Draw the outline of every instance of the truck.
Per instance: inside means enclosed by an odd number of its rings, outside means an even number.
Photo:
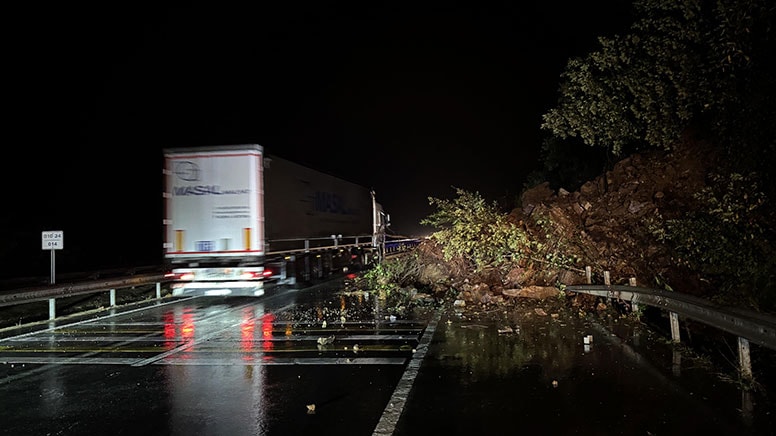
[[[373,190],[276,156],[266,155],[262,146],[257,144],[241,144],[164,149],[164,198],[163,241],[164,261],[172,286],[172,295],[262,296],[268,283],[295,283],[299,277],[308,280],[334,272],[341,264],[363,266],[380,261],[385,248],[385,236],[389,220]]]

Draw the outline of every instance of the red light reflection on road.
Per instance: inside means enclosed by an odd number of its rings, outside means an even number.
[[[173,313],[169,312],[163,313],[163,336],[165,340],[164,345],[165,349],[173,349],[176,345],[175,341],[176,333]]]
[[[183,342],[186,343],[193,341],[195,330],[195,325],[193,319],[193,315],[190,313],[185,313],[182,315],[181,332],[181,337]]]
[[[276,318],[274,314],[268,313],[261,318],[262,322],[262,348],[266,351],[271,351],[274,347],[274,342],[272,341],[273,331],[273,324]]]
[[[183,313],[180,317],[180,321],[176,321],[176,316],[171,312],[166,312],[163,316],[163,326],[164,348],[171,349],[183,344],[193,341],[195,330],[194,319],[192,313]]]
[[[255,319],[252,314],[250,310],[244,310],[242,315],[243,319],[241,325],[241,348],[245,351],[252,351],[255,339],[254,335],[255,329]]]

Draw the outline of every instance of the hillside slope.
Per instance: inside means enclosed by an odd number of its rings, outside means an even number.
[[[682,216],[698,206],[694,195],[704,187],[707,172],[716,164],[710,148],[699,142],[687,140],[674,148],[671,152],[655,151],[632,155],[617,162],[610,171],[584,184],[576,193],[560,189],[553,193],[545,183],[535,187],[522,195],[522,208],[512,211],[511,217],[526,226],[531,226],[537,216],[547,216],[553,225],[554,237],[560,240],[558,249],[579,259],[579,267],[591,266],[595,274],[599,275],[606,271],[610,272],[612,284],[627,284],[631,276],[644,286],[670,285],[673,289],[701,296],[709,291],[708,286],[698,275],[679,265],[666,250],[649,232],[649,220],[664,220]],[[535,238],[541,238],[543,230],[535,227],[527,229]],[[545,271],[543,284],[552,284],[553,271]]]
[[[418,251],[424,268],[421,281],[440,292],[448,285],[459,291],[458,298],[477,303],[499,302],[521,293],[536,292],[547,294],[563,285],[585,283],[584,267],[592,267],[594,283],[603,283],[603,271],[609,271],[612,284],[628,284],[633,277],[639,286],[664,288],[708,298],[714,294],[714,284],[682,264],[650,231],[650,224],[682,216],[699,207],[695,196],[706,184],[707,173],[718,164],[710,148],[703,142],[687,139],[669,151],[652,151],[634,154],[617,162],[610,171],[586,183],[577,191],[553,190],[545,183],[528,190],[521,197],[521,206],[511,211],[509,219],[524,229],[531,239],[542,242],[543,251],[504,267],[486,269],[476,273],[461,259],[444,262],[441,247],[431,240],[421,245]],[[547,261],[549,257],[575,259],[571,268],[559,269]]]

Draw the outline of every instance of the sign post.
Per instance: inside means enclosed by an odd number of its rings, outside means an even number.
[[[51,255],[50,270],[50,283],[55,284],[55,250],[63,249],[63,231],[42,231],[42,250],[50,250]]]

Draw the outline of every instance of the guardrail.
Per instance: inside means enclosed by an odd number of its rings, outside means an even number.
[[[267,255],[287,255],[335,249],[364,248],[373,248],[372,236],[368,235],[354,236],[331,235],[330,237],[310,238],[298,238],[269,240]],[[392,240],[386,239],[384,243],[384,249],[386,254],[402,251],[415,247],[420,243],[420,239],[406,238]]]
[[[752,377],[749,341],[776,351],[776,317],[769,315],[743,309],[720,306],[703,299],[686,294],[636,286],[636,278],[630,278],[630,285],[611,285],[608,271],[604,272],[604,285],[591,284],[592,279],[591,268],[587,267],[585,271],[588,285],[569,285],[565,287],[566,291],[585,293],[611,299],[630,302],[632,310],[638,310],[638,305],[643,303],[669,312],[672,340],[676,343],[680,343],[679,315],[695,320],[737,336],[740,368],[744,376]],[[49,319],[56,319],[56,299],[103,292],[109,289],[111,306],[116,306],[116,290],[119,289],[152,284],[156,284],[156,298],[161,299],[161,285],[168,280],[163,273],[151,273],[128,277],[33,287],[7,293],[0,293],[0,307],[49,300]],[[392,242],[396,250],[403,250],[416,246],[419,241],[409,239]]]
[[[369,253],[381,253],[381,259],[385,259],[405,253],[419,244],[421,240],[412,238],[392,239],[385,240],[379,250],[374,247],[372,237],[368,235],[354,236],[331,235],[330,237],[315,238],[281,239],[268,241],[268,250],[266,256],[272,258],[328,252],[356,249],[360,250],[364,257],[361,261],[366,264]]]
[[[119,289],[152,284],[156,284],[156,298],[161,299],[161,284],[168,281],[163,273],[157,272],[97,280],[100,275],[122,271],[126,273],[126,268],[92,273],[79,273],[75,275],[83,280],[76,282],[40,285],[32,286],[0,292],[0,307],[29,303],[48,300],[49,306],[49,320],[55,319],[57,315],[57,299],[61,299],[81,295],[109,292],[111,308],[116,305],[116,293]],[[267,255],[286,255],[304,253],[313,253],[326,250],[372,247],[371,237],[365,236],[357,236],[343,237],[339,236],[330,238],[298,239],[276,240],[274,244],[283,243],[301,244],[301,247],[268,252]],[[418,241],[410,239],[386,241],[386,251],[393,253],[404,251],[416,245]],[[159,266],[134,268],[132,271],[143,269],[159,268]]]
[[[331,237],[312,238],[282,239],[272,240],[268,241],[268,249],[266,256],[290,255],[323,251],[356,248],[372,248],[372,237],[367,235],[354,236],[330,235]]]
[[[99,280],[93,280],[75,283],[55,284],[28,288],[0,294],[0,307],[49,300],[49,320],[56,318],[56,299],[108,291],[110,295],[110,306],[116,306],[116,290],[119,289],[152,284],[156,283],[156,299],[161,298],[161,284],[166,281],[164,274],[155,273],[122,278]]]
[[[157,264],[155,265],[149,265],[129,267],[119,267],[96,270],[59,273],[56,273],[56,282],[71,282],[104,279],[139,275],[146,274],[159,273],[163,273],[163,265]],[[4,278],[0,279],[0,293],[7,291],[13,291],[21,289],[47,285],[51,284],[51,275],[44,276],[28,276]]]
[[[752,378],[750,350],[749,343],[752,342],[776,351],[776,317],[748,310],[717,305],[707,300],[687,294],[637,286],[635,277],[629,280],[631,285],[611,285],[608,271],[604,271],[604,285],[569,285],[564,288],[568,291],[584,293],[629,302],[633,310],[637,310],[640,303],[668,311],[673,342],[679,343],[681,339],[679,324],[679,315],[695,320],[737,336],[740,368],[744,376]],[[587,282],[591,283],[591,269],[586,267]]]

